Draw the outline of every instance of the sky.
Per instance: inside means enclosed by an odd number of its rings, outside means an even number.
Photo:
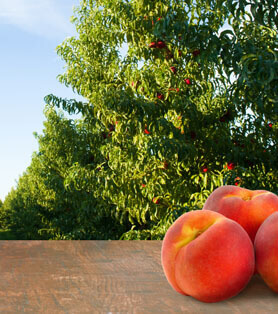
[[[3,202],[11,187],[16,187],[16,182],[30,164],[33,151],[38,151],[38,143],[33,134],[34,131],[42,135],[43,123],[46,120],[43,111],[45,105],[44,97],[50,93],[64,98],[82,100],[80,96],[74,94],[72,90],[59,83],[57,75],[63,73],[65,64],[55,51],[56,47],[63,42],[66,37],[76,35],[75,27],[70,21],[74,6],[79,6],[79,0],[0,0],[0,103],[0,198]]]

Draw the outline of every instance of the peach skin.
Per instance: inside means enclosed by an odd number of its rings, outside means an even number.
[[[246,230],[252,241],[254,243],[255,236],[258,229],[265,219],[274,212],[278,210],[278,196],[275,194],[265,190],[249,190],[241,187],[229,185],[219,187],[212,192],[207,199],[203,207],[203,210],[210,210],[215,211],[237,222]]]
[[[255,250],[255,257],[256,269],[259,274],[267,285],[274,291],[278,294],[278,212],[275,212],[266,219],[259,228],[255,238],[254,246]]]
[[[255,261],[253,244],[245,230],[236,222],[214,211],[206,210],[194,210],[186,213],[179,217],[170,227],[166,233],[162,243],[161,258],[162,265],[166,278],[173,289],[182,294],[191,296],[200,301],[209,303],[221,301],[232,297],[236,295],[246,286],[253,274],[255,266]]]

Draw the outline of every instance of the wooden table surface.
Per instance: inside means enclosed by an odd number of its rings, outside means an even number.
[[[182,295],[173,290],[167,281],[162,269],[160,257],[162,241],[0,241],[0,313],[101,313],[218,313],[225,314],[232,313],[257,314],[270,313],[278,313],[278,296],[267,287],[258,275],[253,276],[248,285],[240,294],[228,300],[216,303],[203,303],[189,296]]]

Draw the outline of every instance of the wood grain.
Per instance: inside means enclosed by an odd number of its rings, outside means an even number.
[[[253,314],[278,313],[278,296],[267,287],[257,274],[253,277],[246,288],[238,295],[228,300],[217,303],[203,303],[191,297],[182,295],[173,290],[167,281],[162,269],[160,257],[162,241],[0,241],[0,313],[79,313],[192,313],[219,313],[223,314],[236,313]]]

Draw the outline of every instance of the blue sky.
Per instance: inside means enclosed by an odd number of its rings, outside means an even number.
[[[20,176],[30,164],[32,153],[38,150],[37,140],[33,137],[33,132],[42,133],[44,117],[43,112],[45,104],[43,98],[48,94],[52,93],[60,97],[83,99],[58,82],[57,75],[64,72],[63,68],[65,64],[57,55],[55,49],[68,36],[76,35],[74,25],[70,23],[70,18],[73,14],[73,6],[79,6],[79,0],[0,0],[0,38],[1,42],[0,59],[0,67],[1,71],[0,80],[0,141],[1,145],[0,162],[0,199],[3,201]]]

